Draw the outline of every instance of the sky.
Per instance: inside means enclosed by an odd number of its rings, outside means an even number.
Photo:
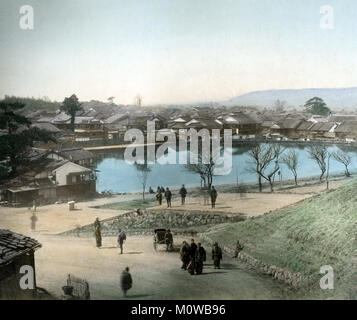
[[[274,89],[322,88],[357,86],[357,1],[350,0],[118,0],[0,0],[0,96],[9,95],[36,97],[48,96],[51,100],[62,101],[67,96],[75,93],[81,101],[94,100],[106,101],[108,97],[115,96],[114,102],[120,104],[132,104],[137,94],[143,96],[143,105],[223,101],[251,91]],[[34,30],[22,30],[18,22],[23,15],[19,11],[22,5],[32,5],[34,12]],[[324,15],[319,12],[322,5],[330,5],[333,10],[334,22],[333,29],[321,29],[320,22]]]

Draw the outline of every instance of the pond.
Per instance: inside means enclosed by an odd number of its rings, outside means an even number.
[[[138,172],[135,166],[124,161],[124,150],[117,150],[98,155],[100,159],[97,163],[97,192],[107,191],[116,192],[136,192],[142,190],[141,180],[138,176]],[[148,175],[147,189],[151,186],[155,191],[158,185],[165,187],[175,188],[184,184],[189,187],[200,186],[201,183],[199,175],[188,171],[183,164],[169,164],[161,165],[157,163],[148,166],[151,170]],[[232,148],[232,169],[229,175],[215,176],[213,180],[213,185],[230,184],[236,184],[238,179],[239,183],[246,183],[258,181],[255,173],[249,171],[252,162],[248,154],[251,146],[247,145],[239,145]],[[320,170],[316,162],[310,158],[307,147],[303,145],[283,145],[286,150],[295,149],[298,153],[299,159],[299,163],[297,171],[298,178],[305,178],[315,176],[319,176]],[[351,172],[357,171],[357,162],[356,151],[347,146],[340,146],[332,145],[327,148],[330,153],[341,149],[352,156],[352,162],[349,168]],[[330,174],[343,174],[345,166],[331,157],[330,164]],[[281,163],[280,168],[281,175],[283,180],[292,179],[293,175],[285,165]],[[175,151],[178,158],[179,156],[179,151]]]

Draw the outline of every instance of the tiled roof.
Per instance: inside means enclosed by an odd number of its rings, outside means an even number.
[[[357,120],[357,116],[355,115],[334,115],[330,117],[329,117],[328,121],[331,122],[338,122],[351,121],[355,121]]]
[[[314,124],[313,122],[303,120],[296,129],[298,131],[305,131],[310,129]]]
[[[75,120],[75,124],[96,124],[101,123],[101,121],[93,117],[81,116],[76,116]],[[69,124],[71,120],[69,118],[65,123]]]
[[[261,123],[261,127],[269,128],[274,125],[275,122],[270,120],[265,120]]]
[[[50,123],[45,123],[45,122],[43,123],[38,123],[32,124],[32,127],[37,127],[39,129],[46,130],[53,133],[57,133],[61,132],[61,130],[57,128],[57,127]]]
[[[63,123],[69,120],[70,120],[71,117],[65,113],[63,112],[62,112],[56,116],[56,117],[51,120],[52,123]]]
[[[357,131],[357,121],[347,121],[338,126],[335,130],[336,133],[351,133],[349,134],[356,133]]]
[[[76,161],[90,159],[95,157],[93,153],[89,151],[80,148],[76,149],[64,149],[58,152],[58,154],[59,154],[65,158],[72,161]]]
[[[119,114],[115,114],[109,117],[105,120],[104,119],[104,123],[111,124],[115,123],[117,121],[122,120],[129,117],[129,113],[117,113]]]
[[[1,229],[0,227],[0,265],[10,262],[18,256],[24,254],[30,250],[33,250],[37,248],[41,247],[41,244],[36,240],[26,236],[13,232],[9,230]]]
[[[279,123],[279,127],[283,129],[295,129],[299,126],[302,121],[299,119],[286,119],[280,122]]]
[[[314,131],[329,132],[335,125],[335,123],[327,122],[317,122],[319,123],[315,123],[311,128],[309,128],[310,131]]]
[[[241,112],[233,112],[232,115],[233,118],[237,120],[239,124],[255,124],[260,122],[260,120],[252,113],[249,114]]]

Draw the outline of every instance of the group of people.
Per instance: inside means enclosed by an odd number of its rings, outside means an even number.
[[[120,286],[123,292],[124,297],[126,297],[127,292],[132,286],[132,278],[130,273],[129,272],[129,267],[126,267],[122,273],[120,279]],[[101,225],[101,224],[98,217],[97,217],[94,223],[94,233],[96,241],[96,247],[99,248],[102,246]],[[123,245],[126,239],[126,235],[125,232],[120,229],[119,228],[119,232],[117,240],[118,246],[120,249],[120,254],[123,254]]]
[[[206,251],[200,242],[196,244],[194,239],[191,239],[191,243],[190,245],[184,240],[180,249],[180,256],[182,263],[181,269],[186,270],[192,275],[196,274],[198,275],[202,274],[204,263],[206,260]],[[133,283],[131,275],[129,271],[129,267],[126,267],[122,273],[120,279],[120,284],[124,297],[126,297],[127,291],[131,288]],[[220,269],[220,262],[222,259],[222,250],[216,241],[212,247],[212,257],[214,269]],[[96,245],[99,249],[102,245],[101,226],[99,218],[95,219],[94,225],[96,242]],[[171,251],[173,248],[173,237],[169,228],[165,234],[166,251]],[[118,245],[120,248],[120,253],[123,254],[123,245],[126,238],[126,233],[119,228]],[[237,258],[240,252],[243,250],[244,246],[238,240],[233,258]]]
[[[182,263],[181,269],[186,270],[192,275],[197,274],[202,274],[203,270],[203,264],[206,260],[206,252],[201,243],[196,244],[194,240],[195,239],[191,239],[191,243],[190,245],[184,240],[180,249],[180,256]],[[214,264],[214,268],[220,269],[220,262],[222,259],[222,251],[218,244],[219,243],[215,243],[212,248],[212,259]]]
[[[157,191],[156,198],[160,206],[161,204],[162,206],[163,194],[165,198],[167,203],[167,207],[170,208],[171,208],[171,205],[172,193],[168,187],[167,186],[166,190],[162,187],[158,186]]]
[[[166,191],[163,187],[158,186],[157,189],[156,198],[160,206],[161,204],[162,206],[163,194],[165,198],[167,203],[167,208],[171,208],[172,193],[168,187],[167,186]],[[214,186],[211,186],[210,190],[208,191],[211,199],[211,204],[212,208],[216,208],[215,207],[217,196],[217,191]],[[183,184],[179,191],[179,194],[181,198],[181,205],[185,205],[185,200],[188,193],[186,188]],[[152,191],[151,187],[150,188]]]

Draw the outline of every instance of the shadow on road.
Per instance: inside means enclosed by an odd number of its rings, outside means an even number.
[[[205,275],[218,274],[220,274],[229,273],[225,271],[215,271],[211,272],[205,272],[197,276]]]
[[[138,298],[143,298],[151,296],[152,295],[146,294],[140,294],[138,295],[127,295],[126,299],[130,299],[128,300]]]
[[[127,253],[122,253],[125,254],[141,254],[144,252],[125,252]]]

